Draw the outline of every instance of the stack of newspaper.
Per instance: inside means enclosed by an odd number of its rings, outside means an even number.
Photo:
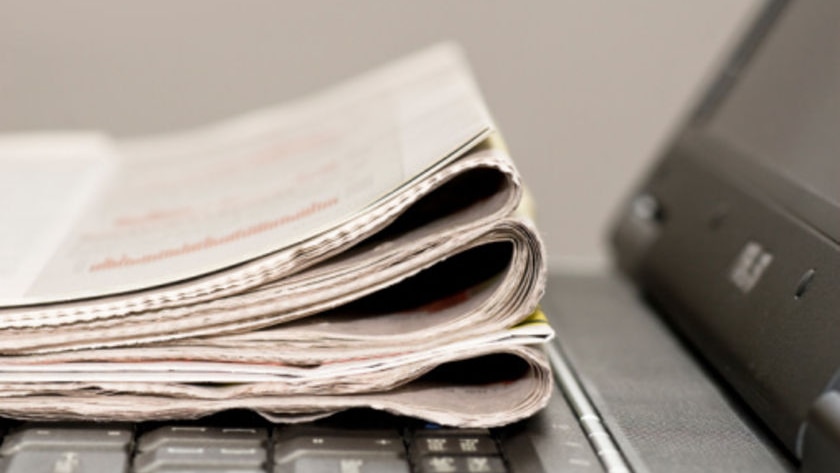
[[[459,426],[497,426],[526,417],[546,405],[551,389],[550,369],[540,346],[554,335],[537,308],[545,283],[544,249],[531,222],[519,212],[522,185],[458,49],[442,44],[311,97],[190,132],[132,140],[115,140],[96,133],[15,134],[0,138],[0,416],[29,419],[135,420],[193,418],[232,408],[250,409],[278,422],[311,419],[354,407],[368,407]]]

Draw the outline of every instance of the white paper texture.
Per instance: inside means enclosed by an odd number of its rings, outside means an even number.
[[[53,255],[25,293],[9,284],[0,294],[0,305],[16,305],[85,298],[149,288],[214,272],[283,249],[358,215],[363,209],[435,164],[461,153],[490,131],[491,122],[457,49],[442,45],[305,100],[276,109],[255,113],[189,133],[117,144],[116,170],[96,203],[80,217],[58,248],[51,252],[26,248],[33,252]],[[23,200],[24,211],[29,211],[30,201]]]

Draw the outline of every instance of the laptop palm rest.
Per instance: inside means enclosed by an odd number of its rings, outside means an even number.
[[[781,472],[794,470],[794,465],[737,401],[709,374],[670,330],[642,301],[626,282],[613,275],[596,275],[554,274],[550,279],[544,304],[558,335],[556,342],[566,357],[618,446],[634,471],[726,472],[735,471]]]

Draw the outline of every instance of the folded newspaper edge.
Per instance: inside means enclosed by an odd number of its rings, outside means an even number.
[[[549,365],[540,346],[554,335],[537,308],[545,286],[545,250],[530,219],[517,212],[522,194],[520,178],[494,126],[458,49],[444,44],[285,107],[256,112],[188,133],[118,142],[98,136],[38,135],[0,137],[0,164],[21,178],[42,179],[37,170],[46,163],[67,163],[67,179],[54,185],[73,194],[60,218],[35,195],[11,195],[16,199],[34,198],[32,207],[44,221],[0,242],[5,248],[21,235],[32,240],[30,250],[6,257],[22,271],[0,293],[0,415],[24,419],[146,420],[199,417],[230,408],[251,409],[274,421],[303,421],[353,407],[369,407],[450,425],[487,426],[506,424],[533,414],[547,403],[552,387]],[[63,238],[37,238],[47,229]]]

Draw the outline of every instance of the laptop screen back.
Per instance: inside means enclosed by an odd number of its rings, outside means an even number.
[[[840,172],[840,3],[828,1],[769,3],[770,7],[720,76],[693,118],[684,128],[628,204],[613,228],[612,240],[618,264],[789,449],[794,455],[801,455],[809,411],[815,399],[831,389],[840,390],[840,312]]]

